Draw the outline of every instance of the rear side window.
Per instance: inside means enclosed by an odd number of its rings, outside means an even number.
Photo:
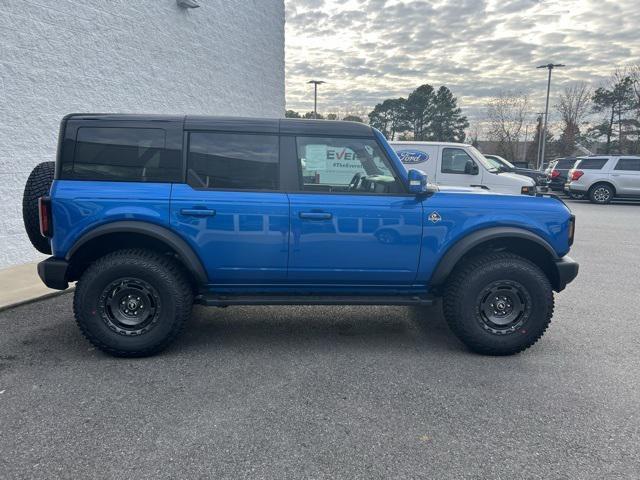
[[[191,132],[189,138],[189,148],[187,178],[188,184],[195,188],[254,190],[277,190],[279,186],[279,163],[278,136],[271,135],[202,132]]]
[[[591,158],[589,159],[584,159],[580,160],[580,163],[575,167],[584,170],[597,170],[602,169],[609,159],[605,158]]]
[[[69,177],[74,179],[114,181],[170,182],[179,181],[181,176],[179,158],[165,150],[165,133],[164,129],[138,128],[104,128],[80,127],[77,134],[73,165]]]
[[[576,159],[561,159],[557,161],[556,165],[554,165],[554,168],[559,169],[569,169],[573,168],[574,164],[576,163]]]
[[[622,158],[618,160],[614,170],[636,171],[640,171],[640,159],[630,158]]]

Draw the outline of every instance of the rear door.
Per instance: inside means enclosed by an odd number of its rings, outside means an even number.
[[[289,194],[291,205],[291,237],[289,263],[289,281],[297,283],[311,283],[315,285],[407,285],[415,280],[419,260],[422,230],[422,206],[420,198],[405,193],[401,180],[388,161],[383,151],[373,138],[360,138],[299,136],[296,140],[297,162],[300,173],[300,192]]]
[[[615,183],[617,187],[617,193],[623,195],[629,195],[640,196],[640,158],[619,158],[611,174],[612,179]]]
[[[171,225],[188,240],[203,262],[211,283],[220,284],[249,284],[279,282],[286,278],[288,252],[289,220],[289,202],[286,194],[279,192],[279,138],[277,133],[255,133],[208,131],[186,131],[186,184],[175,184],[172,191],[171,212]]]

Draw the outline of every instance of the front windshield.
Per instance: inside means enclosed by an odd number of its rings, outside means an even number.
[[[473,155],[477,160],[481,162],[485,169],[492,173],[499,173],[500,168],[498,168],[478,150],[475,147],[471,146],[469,148]]]
[[[484,158],[495,167],[499,169],[503,167],[503,164],[499,161],[496,159],[492,157],[487,157],[485,156]]]

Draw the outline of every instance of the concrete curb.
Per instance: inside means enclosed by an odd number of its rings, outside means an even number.
[[[37,296],[18,300],[14,302],[2,305],[0,305],[0,312],[8,310],[21,306],[56,297],[62,295],[73,292],[75,289],[75,285],[68,288],[69,289],[58,291],[48,292],[44,294]]]

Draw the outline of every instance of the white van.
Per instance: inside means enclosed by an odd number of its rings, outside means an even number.
[[[407,170],[412,168],[424,171],[427,175],[430,183],[446,186],[475,187],[499,193],[532,195],[536,193],[535,181],[528,177],[512,173],[501,173],[474,147],[468,144],[441,142],[389,141]]]

